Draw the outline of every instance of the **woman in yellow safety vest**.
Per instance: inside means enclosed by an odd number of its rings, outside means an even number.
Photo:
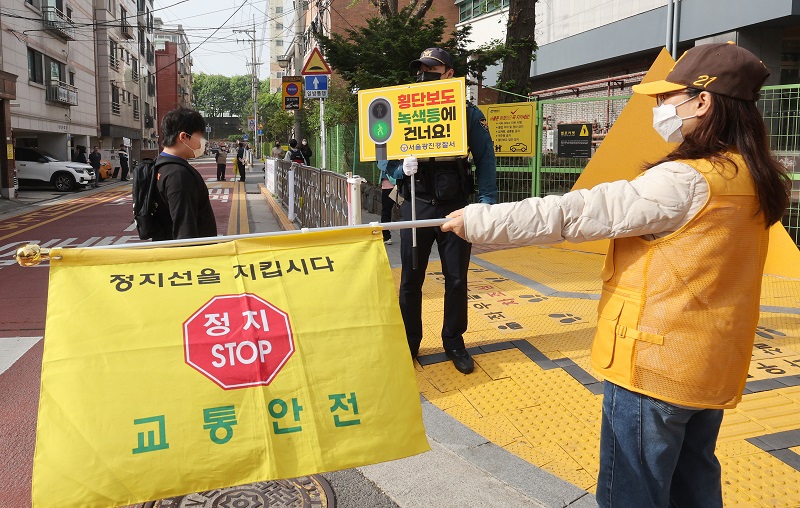
[[[605,378],[600,447],[600,466],[596,495],[600,507],[722,507],[721,470],[714,453],[724,409],[737,406],[745,386],[759,313],[760,291],[769,238],[769,227],[780,220],[788,204],[790,183],[785,170],[770,153],[767,132],[755,102],[770,71],[751,52],[730,43],[701,45],[686,51],[664,80],[633,86],[634,92],[654,97],[653,127],[668,143],[678,143],[664,159],[646,166],[646,171],[635,180],[604,183],[591,189],[497,205],[472,205],[452,213],[442,230],[453,231],[471,243],[539,244],[612,238],[602,274],[603,285],[591,358],[593,368]]]

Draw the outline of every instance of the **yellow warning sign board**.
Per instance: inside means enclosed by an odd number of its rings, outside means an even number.
[[[330,74],[332,73],[331,69],[325,60],[317,47],[315,47],[306,62],[301,72],[302,75],[307,75]]]
[[[282,105],[284,110],[298,110],[302,108],[303,88],[303,76],[284,76],[282,79]]]
[[[360,157],[362,161],[387,160],[398,159],[413,155],[420,157],[466,156],[467,150],[465,78],[457,78],[359,91],[358,100]]]
[[[589,127],[588,129],[589,126],[585,124],[584,123],[581,127],[581,130],[579,136],[582,137],[586,136],[590,136]]]
[[[495,156],[526,157],[532,157],[536,151],[535,139],[536,111],[536,102],[531,102],[519,103],[497,104],[478,106],[488,121],[489,128],[494,144]]]

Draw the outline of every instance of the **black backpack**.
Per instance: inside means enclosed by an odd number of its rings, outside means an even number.
[[[299,149],[290,149],[290,158],[292,162],[300,163],[305,165],[306,163],[305,159],[302,153]]]
[[[163,228],[157,219],[155,215],[158,204],[156,198],[158,193],[157,184],[157,168],[153,159],[145,158],[137,167],[134,173],[132,193],[133,199],[133,213],[140,239],[145,240],[159,236]]]

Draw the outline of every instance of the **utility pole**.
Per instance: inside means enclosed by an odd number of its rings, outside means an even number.
[[[257,135],[258,129],[258,115],[257,111],[258,107],[258,67],[261,63],[256,61],[256,57],[255,16],[254,21],[253,29],[245,30],[234,30],[234,33],[243,33],[248,36],[251,43],[251,62],[252,86],[253,112],[254,123],[253,126],[253,134],[252,138],[255,147],[253,153],[255,158],[260,158],[260,140]],[[241,41],[237,39],[237,42],[248,42],[244,40]]]
[[[294,59],[295,75],[300,75],[303,65],[304,41],[303,18],[305,0],[294,0],[295,4],[295,38]],[[295,138],[298,142],[302,139],[303,135],[301,131],[302,108],[295,111],[295,117],[294,128]]]

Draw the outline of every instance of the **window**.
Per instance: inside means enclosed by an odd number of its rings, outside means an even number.
[[[112,39],[110,41],[109,66],[115,69],[119,68],[118,67],[118,59],[117,55],[118,51],[118,43]]]
[[[275,42],[276,46],[278,47],[282,47],[284,43],[285,42],[281,39],[277,39]]]
[[[75,86],[75,72],[69,72],[69,83],[71,86]]]
[[[138,96],[133,96],[133,115],[134,119],[139,119],[140,115],[139,110],[139,100]]]
[[[112,84],[111,88],[112,92],[112,114],[120,114],[120,104],[119,87]]]
[[[65,65],[57,61],[46,58],[48,69],[49,67],[49,82],[65,82],[66,75],[65,74]]]
[[[459,21],[462,22],[467,20],[471,18],[472,10],[472,0],[466,0],[459,5]]]
[[[72,12],[73,12],[71,8],[66,8],[66,12],[65,12],[67,20],[70,21],[72,21]]]
[[[115,12],[114,7],[115,7],[114,2],[114,0],[107,0],[107,11],[113,15],[111,16],[113,16]]]
[[[283,30],[284,26],[282,22],[276,22],[276,30]]]
[[[34,82],[44,84],[43,59],[43,54],[30,48],[27,49],[28,57],[28,80]]]
[[[276,6],[275,9],[275,13],[278,14],[282,14],[283,12],[283,6]]]
[[[285,73],[284,71],[278,71],[276,74],[277,78],[280,79],[283,77],[284,77]]]
[[[473,0],[473,8],[472,17],[476,17],[480,16],[485,12],[486,4],[486,0]]]
[[[127,10],[121,7],[120,10],[120,18],[123,25],[126,23],[127,19]]]

